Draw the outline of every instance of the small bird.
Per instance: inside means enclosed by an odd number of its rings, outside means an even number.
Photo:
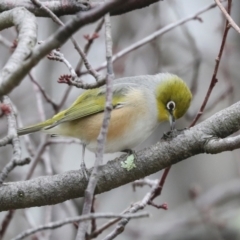
[[[104,152],[109,153],[119,152],[132,149],[148,138],[160,123],[166,121],[170,122],[171,129],[174,129],[175,120],[183,116],[186,112],[190,105],[192,95],[187,85],[182,79],[175,75],[168,73],[161,73],[154,75],[146,75],[122,78],[114,80],[113,87],[113,95],[112,104],[113,108],[111,115]],[[38,131],[42,131],[49,134],[73,137],[81,140],[83,146],[93,152],[97,152],[97,140],[102,124],[106,90],[104,86],[102,87],[85,91],[76,100],[69,108],[60,112],[51,118],[43,122],[24,128],[18,129],[18,135],[22,135]]]

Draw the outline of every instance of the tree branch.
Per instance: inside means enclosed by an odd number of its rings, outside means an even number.
[[[54,49],[58,48],[70,38],[72,34],[82,27],[88,24],[96,21],[111,10],[115,8],[121,4],[122,0],[117,0],[113,1],[110,1],[86,12],[81,12],[75,15],[70,21],[60,28],[53,34],[43,43],[35,47],[30,56],[29,51],[24,52],[25,58],[21,59],[16,59],[17,64],[10,60],[12,59],[13,55],[9,61],[9,65],[12,66],[14,63],[14,69],[10,68],[6,73],[6,66],[0,73],[0,97],[7,94],[12,90],[19,84],[29,71],[33,67],[43,58],[50,52]],[[20,10],[14,9],[8,12],[5,12],[0,15],[0,21],[3,16],[6,18],[5,14],[13,14],[14,11],[22,11],[27,12],[24,8],[19,8]],[[8,22],[8,25],[1,26],[0,23],[0,29],[12,26],[14,22]],[[33,44],[28,43],[28,45],[25,43],[27,46],[32,46]],[[19,38],[23,36],[26,38],[25,34],[19,36]],[[26,46],[22,46],[24,50]],[[7,15],[7,19],[10,17]],[[31,23],[31,20],[27,21]],[[36,34],[36,31],[33,32]]]
[[[42,2],[43,5],[48,8],[58,16],[60,16],[79,13],[77,12],[81,11],[86,11],[90,9],[91,7],[88,1],[64,1],[64,6],[62,2],[62,1],[57,0],[53,0],[51,1],[46,1]],[[42,17],[49,17],[49,16],[44,9],[36,7],[37,6],[30,1],[32,0],[16,0],[18,1],[12,0],[1,0],[0,3],[0,12],[3,12],[18,7],[23,7],[34,14],[35,16]]]
[[[33,49],[36,43],[37,35],[37,27],[36,20],[33,14],[29,12],[24,8],[16,8],[11,10],[10,10],[0,14],[0,30],[10,27],[14,25],[17,29],[18,33],[18,39],[17,46],[13,53],[4,67],[0,72],[0,88],[1,96],[5,95],[4,92],[8,93],[21,82],[21,79],[13,81],[9,81],[7,80],[11,75],[13,73],[19,68],[20,63],[26,61],[31,55]],[[2,92],[1,89],[5,90]],[[26,72],[24,76],[28,73]]]
[[[99,179],[95,193],[102,193],[110,190],[159,171],[171,165],[195,155],[202,153],[219,153],[223,151],[233,150],[234,148],[226,149],[221,148],[216,151],[211,151],[211,140],[225,138],[240,129],[240,101],[233,105],[217,113],[208,119],[184,132],[171,140],[162,140],[156,144],[146,149],[137,152],[134,162],[137,167],[129,171],[121,167],[121,161],[127,160],[125,155],[108,162],[106,165],[100,166]],[[0,187],[0,211],[37,206],[56,204],[73,198],[82,197],[86,188],[87,182],[80,171],[75,170],[52,176],[47,176],[36,178],[31,180],[5,184]],[[239,146],[234,145],[236,149]]]
[[[164,27],[154,32],[142,39],[134,43],[115,54],[113,55],[112,60],[113,63],[127,54],[149,43],[159,37],[175,28],[184,24],[192,20],[199,20],[198,16],[207,11],[217,6],[214,3],[209,5],[208,5],[195,13],[183,18],[178,21],[171,23]],[[94,70],[98,71],[105,68],[106,68],[107,64],[106,60],[99,66]],[[87,71],[82,71],[81,74],[82,75],[87,73]]]
[[[77,12],[87,11],[94,7],[99,6],[103,2],[92,3],[90,4],[88,0],[76,1],[64,1],[64,6],[62,2],[58,0],[52,1],[43,1],[42,4],[58,16],[70,15],[79,13]],[[0,12],[6,11],[11,9],[15,7],[24,7],[34,14],[35,16],[42,17],[50,17],[42,8],[38,8],[29,0],[20,0],[16,1],[12,0],[0,0]],[[113,16],[119,15],[135,10],[147,7],[162,0],[130,0],[121,4],[118,8],[110,11],[110,15]]]
[[[133,214],[129,213],[125,214],[121,214],[103,213],[94,213],[92,214],[84,215],[75,217],[67,218],[61,221],[51,222],[45,225],[41,225],[23,232],[14,238],[12,239],[15,240],[19,240],[24,238],[37,232],[39,232],[45,230],[58,228],[67,224],[75,222],[82,222],[93,219],[108,218],[129,218],[133,219],[145,217],[149,217],[149,214],[147,213],[137,213]]]
[[[239,27],[234,21],[230,15],[223,6],[219,0],[215,0],[216,3],[222,12],[225,16],[227,20],[231,26],[232,27],[240,34],[240,29]]]

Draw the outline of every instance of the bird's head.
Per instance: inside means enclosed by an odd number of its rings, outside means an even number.
[[[174,128],[175,120],[180,118],[185,114],[188,109],[189,108],[192,97],[192,95],[188,87],[184,81],[180,78],[175,75],[167,74],[166,74],[157,86],[156,90],[156,94],[158,111],[158,119],[160,122],[165,121],[169,121],[170,123],[171,129],[173,129]]]

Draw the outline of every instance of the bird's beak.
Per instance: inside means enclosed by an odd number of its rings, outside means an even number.
[[[175,129],[175,117],[173,116],[173,112],[170,112],[169,116],[169,120],[171,131]]]

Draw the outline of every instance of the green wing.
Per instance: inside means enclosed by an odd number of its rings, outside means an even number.
[[[61,123],[71,121],[78,119],[97,113],[104,111],[105,103],[106,99],[105,92],[106,94],[105,86],[104,88],[100,88],[86,91],[67,109],[66,110],[61,112],[53,117],[54,123],[44,129],[49,129]],[[119,103],[123,103],[125,94],[128,92],[129,88],[129,84],[115,84],[113,90],[113,98],[112,105],[113,103],[113,108],[117,106]],[[131,87],[134,84],[130,84]]]
[[[22,135],[38,131],[42,129],[48,129],[52,128],[61,123],[71,121],[78,119],[97,113],[104,111],[105,103],[105,95],[106,91],[105,86],[97,89],[88,90],[81,94],[77,99],[69,108],[65,110],[60,112],[51,118],[41,123],[20,129],[18,129],[18,135]],[[125,95],[129,90],[131,86],[137,87],[137,84],[125,84],[123,83],[119,84],[115,83],[113,87],[113,102],[112,100],[113,107],[116,107],[119,103],[123,104]]]

